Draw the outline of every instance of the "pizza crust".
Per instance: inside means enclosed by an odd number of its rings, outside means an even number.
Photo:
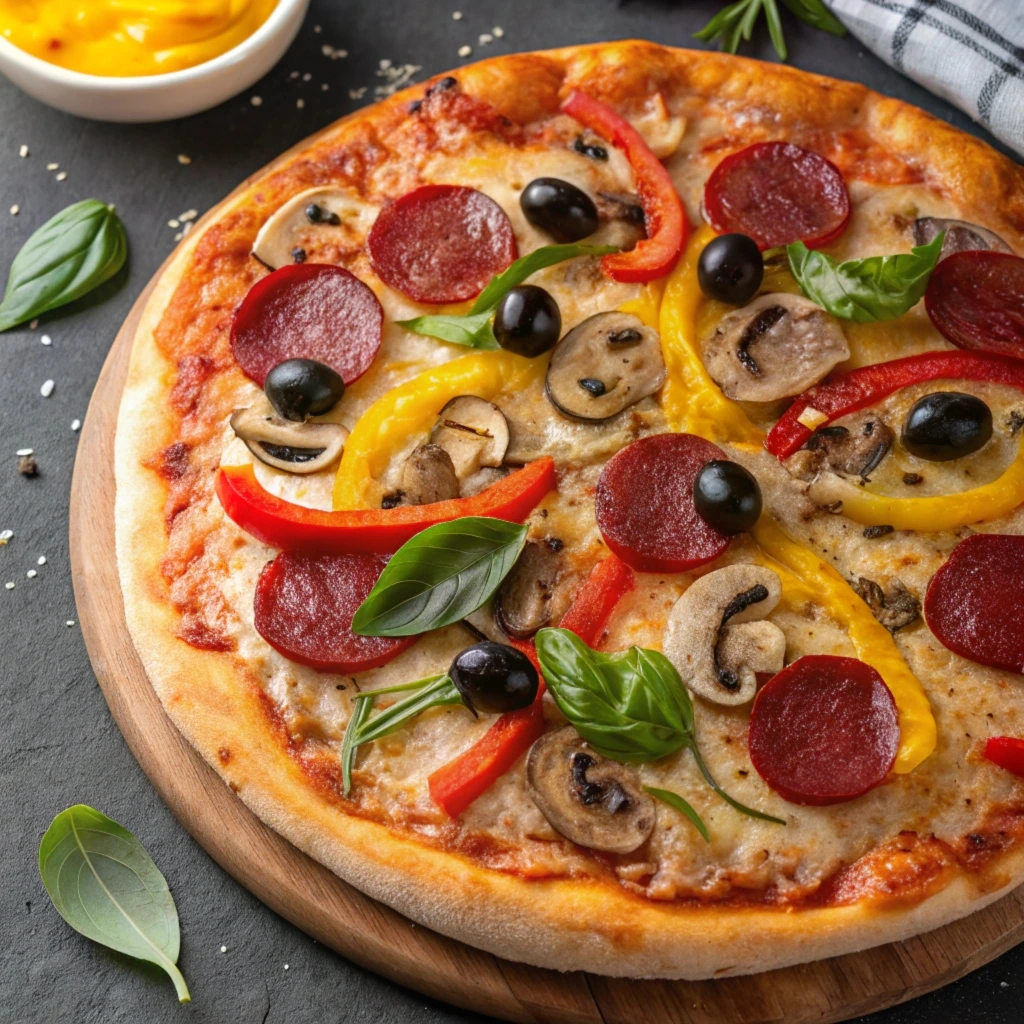
[[[751,973],[833,956],[921,933],[983,908],[1024,880],[1024,849],[1014,848],[977,875],[957,874],[939,891],[918,903],[865,902],[792,911],[750,906],[655,903],[601,880],[533,881],[487,869],[463,856],[415,842],[374,821],[347,816],[312,785],[266,710],[258,683],[241,672],[230,654],[191,648],[177,637],[179,622],[160,569],[167,549],[165,481],[140,465],[175,438],[173,419],[165,413],[177,369],[161,352],[153,335],[186,272],[204,232],[244,205],[260,181],[310,145],[311,139],[287,154],[206,217],[156,279],[134,340],[115,442],[117,557],[129,629],[148,676],[175,725],[257,816],[302,850],[363,891],[429,928],[506,958],[561,970],[582,970],[614,976],[699,979]],[[842,126],[869,134],[875,143],[928,169],[929,181],[966,212],[983,210],[985,222],[1019,245],[1024,229],[1024,171],[982,144],[916,109],[861,87],[724,55],[672,50],[640,42],[623,42],[493,59],[458,71],[463,88],[519,123],[550,115],[567,84],[583,81],[603,99],[626,108],[663,82],[678,91],[681,79],[698,95],[713,95],[788,124]],[[354,127],[366,131],[421,93],[418,87],[328,129],[321,138]]]

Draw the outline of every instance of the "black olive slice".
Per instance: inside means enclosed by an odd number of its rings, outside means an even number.
[[[631,314],[616,312],[598,313],[581,322],[560,340],[553,350],[546,380],[547,396],[560,412],[575,419],[593,422],[606,420],[655,392],[664,384],[666,373],[658,333]]]

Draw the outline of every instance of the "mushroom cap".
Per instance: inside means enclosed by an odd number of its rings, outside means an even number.
[[[452,398],[442,409],[430,436],[431,444],[442,447],[449,454],[458,480],[462,483],[482,467],[500,467],[509,445],[510,433],[507,419],[497,405],[476,396],[465,395]]]
[[[645,842],[653,830],[656,817],[654,802],[640,784],[636,769],[601,756],[583,740],[571,725],[544,735],[533,744],[528,755],[526,769],[527,785],[531,798],[554,829],[570,841],[591,849],[620,854],[630,853]]]
[[[781,669],[785,651],[785,637],[776,625],[760,620],[774,609],[781,597],[781,582],[777,574],[766,567],[746,563],[727,566],[700,577],[680,597],[669,613],[663,639],[663,651],[679,672],[684,683],[695,693],[712,702],[725,705],[742,705],[752,700],[756,693],[758,672],[775,672]]]
[[[265,464],[281,471],[302,475],[315,473],[328,468],[341,456],[349,432],[338,423],[309,420],[299,422],[285,419],[276,414],[268,401],[264,400],[248,408],[236,410],[229,421],[232,430],[245,444],[254,457]]]
[[[709,373],[727,397],[741,401],[770,402],[800,394],[822,379],[839,363],[849,358],[850,352],[844,332],[838,320],[807,298],[786,293],[771,293],[760,296],[746,306],[726,314],[703,346],[704,361]]]
[[[989,250],[1013,254],[1013,249],[995,232],[974,223],[957,219],[925,216],[914,220],[912,231],[915,245],[927,245],[941,232],[945,232],[945,236],[939,257],[940,261],[957,252],[977,250]]]
[[[408,457],[403,467],[401,481],[401,488],[404,504],[423,505],[459,497],[459,483],[451,457],[445,449],[435,444],[418,446]]]

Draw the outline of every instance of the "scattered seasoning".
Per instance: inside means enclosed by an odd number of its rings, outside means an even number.
[[[454,10],[451,15],[453,20],[458,21],[462,19],[463,13],[458,10]]]
[[[55,180],[58,182],[62,182],[67,179],[68,175],[66,171],[62,171],[57,174]]]
[[[30,155],[29,146],[22,144],[19,150],[19,156],[22,158],[26,158]]]
[[[903,483],[906,485],[911,486],[919,484],[923,482],[924,478],[921,474],[910,472],[903,474]]]
[[[10,209],[11,216],[17,216],[20,212],[20,206],[17,204],[13,204]]]
[[[15,454],[19,457],[30,456],[34,454],[34,449],[30,448],[24,448],[17,450]]]
[[[299,98],[296,102],[296,107],[301,110],[305,107],[305,99]]]
[[[862,534],[865,539],[875,539],[889,534],[894,532],[894,527],[890,525],[877,525],[864,528]]]
[[[43,334],[40,339],[41,344],[48,347],[52,345],[52,339],[48,334]]]
[[[307,72],[307,73],[303,74],[302,78],[303,82],[309,82],[312,78],[312,74]]]
[[[458,49],[458,57],[468,57],[472,52],[472,47],[468,45],[464,45]]]
[[[37,565],[42,566],[46,564],[47,562],[46,556],[40,556],[37,560]]]
[[[494,36],[490,33],[481,33],[478,38],[479,45],[487,45],[493,42]]]
[[[250,102],[253,107],[260,107],[263,102],[262,96],[255,95],[250,98]]]
[[[321,89],[325,92],[329,90],[329,86],[328,83],[322,83],[321,85]]]
[[[42,397],[47,398],[51,396],[54,390],[55,384],[54,380],[48,379],[43,384],[40,389],[40,393]]]
[[[367,90],[366,86],[365,86],[348,90],[349,99],[358,100],[363,98]]]
[[[177,159],[178,163],[182,165],[188,165],[192,163],[192,158],[185,154],[178,154]]]
[[[222,953],[226,953],[227,949],[226,945],[222,945],[220,948],[220,952]]]
[[[169,228],[176,229],[180,227],[180,223],[177,219],[171,218],[167,223]]]
[[[14,537],[13,531],[9,529],[6,529],[0,532],[0,544],[5,545]]]
[[[504,30],[501,26],[497,26],[492,29],[493,36],[498,39],[503,38],[504,34]]]
[[[297,80],[300,76],[300,72],[296,70],[291,72],[290,77],[293,80]]]
[[[31,454],[19,457],[17,465],[18,470],[23,476],[30,477],[36,477],[39,473],[38,465],[35,459]]]
[[[46,165],[46,169],[49,171],[55,171],[59,169],[59,163],[51,162]]]
[[[386,98],[410,84],[418,72],[422,70],[421,66],[411,64],[395,65],[388,59],[382,59],[376,72],[376,76],[385,80],[385,84],[375,87],[374,94],[377,98]]]
[[[178,219],[182,222],[188,222],[194,220],[198,215],[198,211],[194,209],[190,209],[179,215]]]
[[[38,575],[37,570],[31,569],[27,571],[26,576],[29,579],[35,579]]]
[[[39,325],[39,320],[36,318],[31,321],[29,325],[30,329],[33,330],[37,329]]]
[[[75,626],[75,620],[66,620],[66,625],[69,629],[70,628]]]
[[[5,584],[5,588],[8,590],[12,590],[15,589],[15,583],[12,581],[10,581]]]
[[[71,424],[71,431],[75,432],[79,431],[81,426],[81,421],[78,419],[74,419]]]
[[[288,965],[287,963],[283,965],[284,970],[289,970],[289,963]]]

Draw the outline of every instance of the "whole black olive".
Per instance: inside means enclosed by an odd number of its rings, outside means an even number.
[[[520,198],[521,207],[526,218],[533,226],[548,234],[561,244],[578,241],[594,233],[598,227],[598,214],[594,202],[585,192],[568,182],[555,178],[543,177],[530,182],[523,191]]]
[[[532,358],[552,348],[559,339],[561,328],[560,310],[555,300],[546,290],[534,285],[521,285],[510,290],[501,300],[496,311],[493,327],[494,334],[501,347],[517,354]]]
[[[728,460],[712,460],[702,467],[694,480],[693,495],[697,512],[710,526],[724,534],[736,534],[751,529],[758,519],[762,509],[762,500],[760,488],[755,477],[739,464]]]
[[[957,392],[937,392],[922,397],[911,408],[904,422],[901,438],[904,447],[914,455],[930,461],[949,461],[971,454],[985,445],[992,436],[993,420],[991,411],[985,402],[973,395]]]
[[[709,297],[729,304],[742,306],[752,299],[762,284],[764,273],[763,257],[757,244],[751,237],[742,234],[735,233],[718,236],[708,243],[701,252],[698,263],[698,281],[703,292]]]
[[[525,655],[513,647],[490,641],[484,641],[465,649],[456,656],[449,669],[449,676],[465,704],[471,711],[498,714],[527,707],[536,699],[539,682],[537,670]]]
[[[266,396],[277,413],[283,418],[298,422],[304,421],[308,416],[327,414],[341,399],[345,390],[345,385],[340,375],[330,366],[312,359],[289,359],[274,366],[267,374],[264,385]]]

